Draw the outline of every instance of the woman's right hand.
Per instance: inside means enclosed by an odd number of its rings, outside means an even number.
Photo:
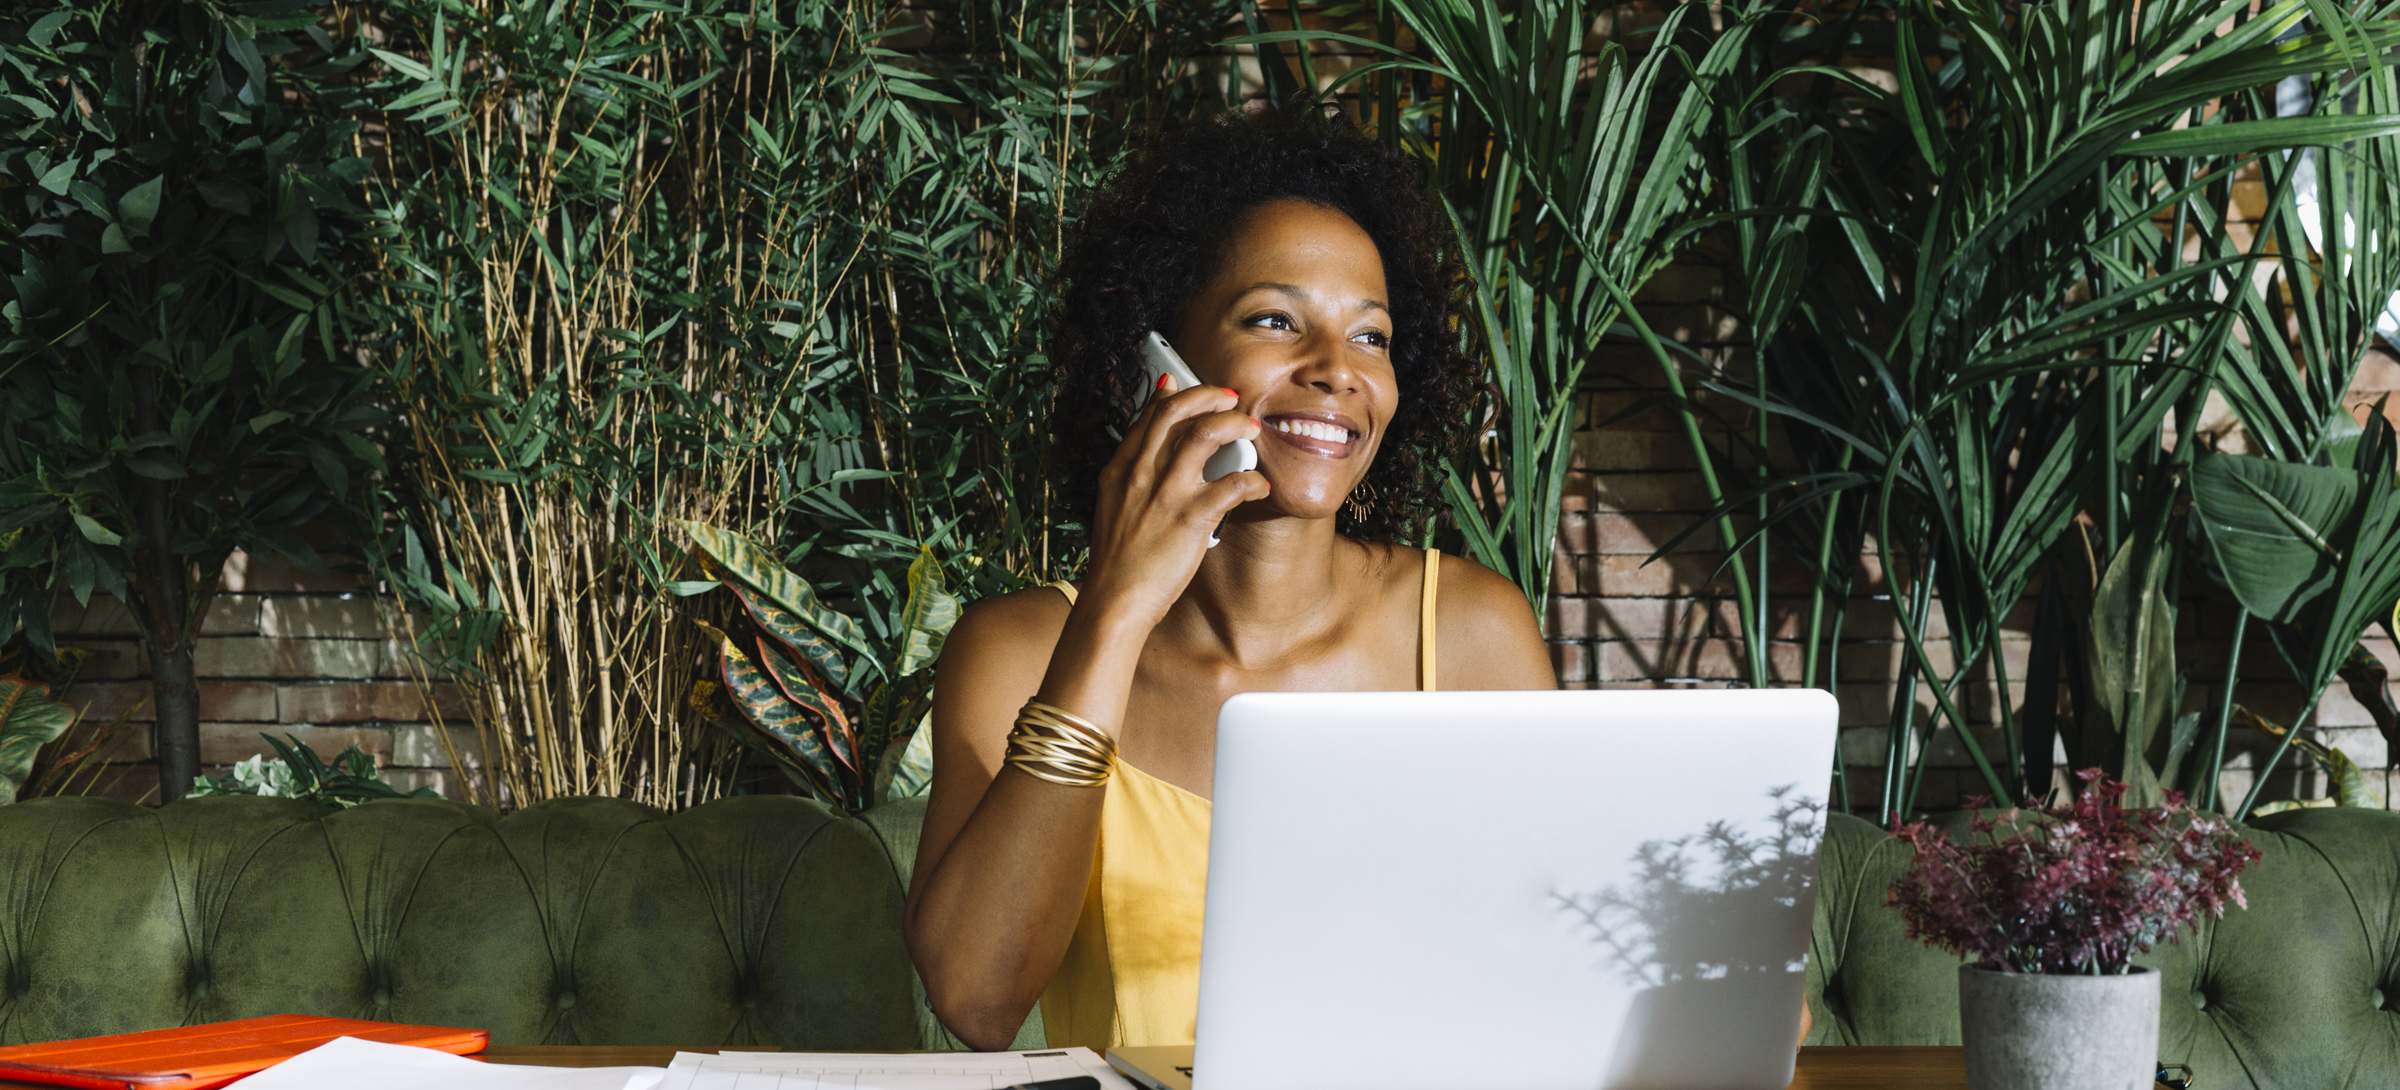
[[[1154,627],[1186,589],[1208,549],[1207,540],[1234,506],[1269,495],[1268,481],[1257,469],[1233,473],[1212,482],[1203,480],[1204,463],[1219,447],[1235,439],[1256,439],[1262,429],[1259,419],[1233,409],[1239,397],[1229,388],[1201,385],[1148,400],[1100,475],[1091,558],[1084,582],[1085,598],[1146,629]]]

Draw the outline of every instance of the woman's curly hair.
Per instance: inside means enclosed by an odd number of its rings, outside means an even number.
[[[1358,516],[1345,503],[1336,531],[1355,539],[1388,543],[1441,506],[1440,478],[1445,459],[1467,430],[1486,381],[1482,368],[1459,344],[1469,287],[1450,224],[1409,159],[1352,126],[1329,102],[1304,92],[1283,103],[1252,112],[1235,110],[1168,128],[1153,138],[1095,196],[1071,235],[1058,273],[1051,357],[1054,385],[1049,476],[1062,487],[1065,515],[1090,528],[1096,510],[1098,475],[1133,419],[1147,396],[1136,349],[1147,330],[1168,330],[1177,311],[1215,272],[1228,239],[1227,225],[1251,207],[1273,198],[1296,198],[1345,213],[1371,236],[1383,261],[1393,330],[1389,348],[1400,395],[1397,410],[1359,490]]]

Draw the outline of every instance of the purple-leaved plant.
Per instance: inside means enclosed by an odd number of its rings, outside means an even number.
[[[2108,779],[2095,767],[2077,772],[2085,788],[2070,806],[2034,811],[2050,820],[2036,823],[2020,808],[1972,820],[1969,842],[1959,844],[1923,821],[1896,826],[1893,833],[1915,851],[1913,861],[1890,889],[1887,901],[1901,911],[1909,937],[1973,960],[1984,969],[2044,974],[2121,974],[2129,971],[2131,958],[2196,926],[2202,914],[2221,917],[2227,903],[2247,907],[2236,875],[2261,854],[2225,820],[2193,810],[2172,790],[2159,810],[2126,810],[2119,802],[2128,785]]]

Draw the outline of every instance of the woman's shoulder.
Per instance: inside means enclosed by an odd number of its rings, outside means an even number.
[[[955,657],[979,660],[1037,658],[1045,663],[1065,623],[1070,608],[1067,596],[1049,584],[1038,584],[982,598],[967,605],[944,643],[945,660],[954,648],[960,653]]]
[[[1557,688],[1556,675],[1546,640],[1528,599],[1517,583],[1470,556],[1442,551],[1438,556],[1434,628],[1440,689],[1498,689]]]

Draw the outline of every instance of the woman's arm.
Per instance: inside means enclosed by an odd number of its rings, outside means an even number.
[[[1105,784],[1095,787],[1052,784],[1004,762],[1008,736],[1037,675],[1040,699],[1085,719],[1112,740],[1118,736],[1141,650],[1160,619],[1187,588],[1206,551],[1209,532],[1238,504],[1265,497],[1269,485],[1255,469],[1205,481],[1201,466],[1208,455],[1234,438],[1255,438],[1263,427],[1256,418],[1231,410],[1232,389],[1198,386],[1149,400],[1099,478],[1100,494],[1085,585],[1061,625],[1040,591],[1010,595],[970,610],[949,635],[938,663],[933,718],[934,778],[904,920],[904,934],[935,1014],[970,1046],[987,1051],[1005,1048],[1063,959],[1089,883]],[[1047,648],[1037,634],[1058,632]]]
[[[947,639],[939,662],[933,716],[934,777],[905,915],[905,935],[936,1015],[967,1044],[979,1050],[1005,1050],[1063,958],[1080,913],[1096,845],[1103,787],[1089,788],[1052,784],[1003,763],[1007,735],[1028,695],[1075,711],[1112,736],[1117,734],[1146,631],[1137,632],[1101,607],[1071,609],[1053,645],[1028,634],[1049,631],[1065,598],[1042,588],[971,606]]]

